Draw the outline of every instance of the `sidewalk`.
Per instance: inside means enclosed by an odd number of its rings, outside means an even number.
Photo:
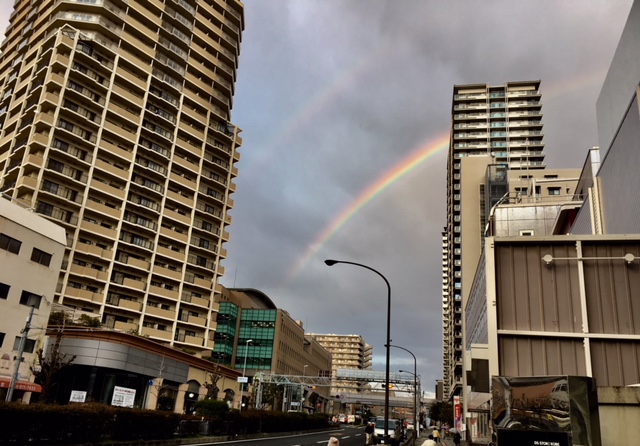
[[[431,431],[429,430],[422,430],[420,431],[420,435],[419,437],[415,439],[415,446],[421,446],[423,442],[427,439]],[[455,446],[452,439],[450,438],[441,438],[439,445],[444,446]]]

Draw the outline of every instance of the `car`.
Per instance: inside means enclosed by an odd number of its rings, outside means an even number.
[[[400,420],[396,419],[388,419],[388,429],[385,433],[385,418],[377,418],[374,424],[374,444],[390,444],[395,446],[399,446],[402,436],[402,424]]]

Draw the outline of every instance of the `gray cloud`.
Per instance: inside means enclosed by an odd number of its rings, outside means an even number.
[[[373,273],[348,265],[324,266],[324,258],[335,258],[367,264],[383,273],[392,285],[392,342],[416,353],[424,388],[430,392],[442,372],[441,232],[445,223],[445,151],[441,150],[392,183],[356,211],[356,201],[417,149],[430,146],[449,129],[453,84],[541,79],[547,160],[549,167],[581,167],[588,148],[597,145],[594,104],[629,10],[632,0],[603,1],[591,0],[487,0],[480,2],[421,0],[329,0],[300,2],[295,0],[244,0],[246,20],[232,121],[243,129],[244,142],[237,181],[224,286],[257,287],[314,333],[360,333],[374,348],[374,368],[383,371],[386,318],[386,287]],[[396,348],[392,352],[392,371],[414,366],[412,357]],[[321,234],[351,208],[353,214],[331,236],[321,241]],[[0,22],[6,23],[12,6],[0,5]]]

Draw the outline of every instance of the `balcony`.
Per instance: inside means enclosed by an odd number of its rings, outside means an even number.
[[[156,252],[161,255],[175,260],[181,263],[184,262],[184,258],[185,254],[183,251],[177,251],[170,248],[159,245],[158,245],[156,249]]]
[[[99,247],[99,246],[82,243],[76,243],[76,251],[79,252],[90,255],[93,255],[102,258],[106,260],[110,260],[113,254],[113,251],[106,250]]]
[[[106,282],[108,279],[108,271],[103,271],[89,267],[86,267],[75,264],[72,264],[69,269],[71,273],[79,276],[92,278],[99,281]]]
[[[159,317],[166,319],[173,320],[175,319],[175,309],[171,310],[168,310],[157,307],[151,306],[147,306],[145,310],[146,314],[147,314]]]
[[[160,297],[176,301],[179,300],[179,295],[178,291],[172,290],[167,289],[159,286],[153,285],[149,285],[149,294]],[[174,310],[172,318],[175,318]]]
[[[169,209],[165,209],[164,214],[167,217],[182,223],[186,225],[191,225],[191,219],[190,215],[183,214],[173,210]],[[182,236],[180,233],[173,234],[174,231],[168,234],[168,235],[179,240],[185,239],[184,240],[186,244],[187,237],[186,235]]]
[[[143,327],[141,333],[144,336],[148,336],[152,338],[157,338],[162,339],[167,341],[171,341],[171,331],[161,330],[149,327]]]
[[[135,332],[137,333],[138,329],[138,325],[134,323],[131,323],[119,321],[115,321],[114,327],[112,327],[116,330],[120,331]]]
[[[180,271],[167,268],[161,266],[155,265],[152,272],[159,275],[180,281],[182,278],[182,272]]]
[[[102,294],[96,293],[86,289],[76,288],[67,286],[64,293],[65,296],[92,302],[100,303],[104,300]]]
[[[198,187],[196,182],[178,174],[172,171],[169,177],[170,179],[171,180],[185,187],[190,190],[194,190]]]
[[[102,226],[99,224],[87,221],[82,221],[79,227],[83,230],[104,236],[104,237],[114,240],[117,236],[117,230],[113,229]]]
[[[90,187],[105,193],[111,196],[118,198],[119,200],[123,200],[125,196],[125,190],[112,186],[104,182],[99,181],[93,178],[90,183]]]
[[[202,307],[207,308],[209,307],[209,300],[205,298],[192,296],[189,294],[183,293],[182,297],[181,302],[186,303],[193,305]],[[218,306],[219,308],[219,303]]]

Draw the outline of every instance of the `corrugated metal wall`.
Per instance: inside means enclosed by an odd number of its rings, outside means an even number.
[[[495,248],[496,286],[496,310],[498,337],[499,374],[507,376],[564,375],[588,375],[589,362],[598,386],[621,386],[640,383],[640,260],[626,263],[622,258],[627,252],[640,257],[640,240],[615,241],[589,238],[582,240],[586,311],[590,334],[583,335],[578,253],[575,240],[568,239],[558,242],[525,239],[521,241],[496,239]],[[548,265],[542,258],[549,253],[555,259]],[[585,358],[590,350],[590,358]]]

